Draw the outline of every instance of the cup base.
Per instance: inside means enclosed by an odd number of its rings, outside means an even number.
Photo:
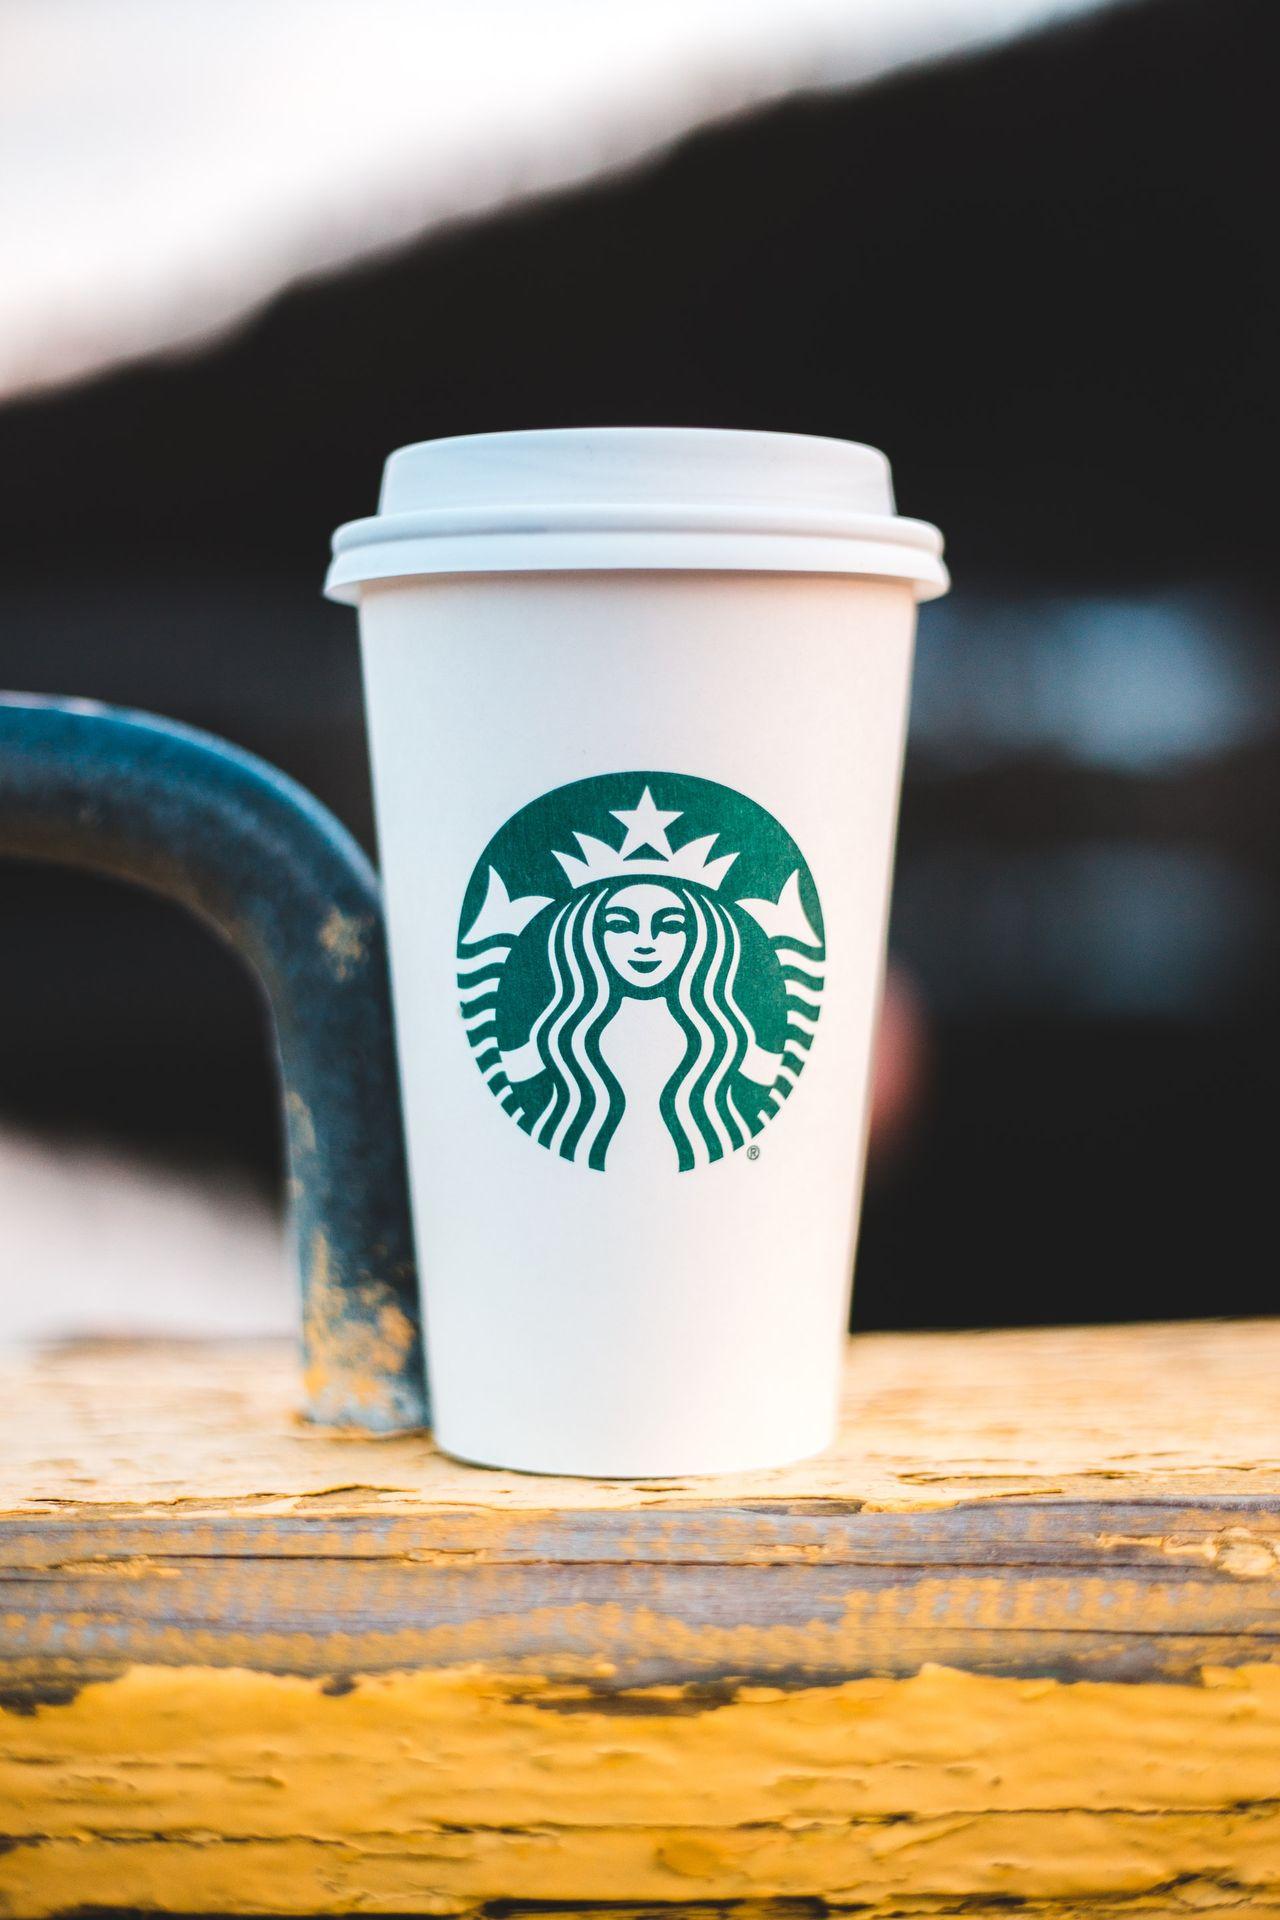
[[[434,1443],[442,1453],[461,1464],[489,1470],[534,1476],[603,1481],[639,1482],[720,1478],[784,1469],[825,1452],[835,1441],[835,1425],[813,1439],[762,1453],[725,1451],[714,1456],[679,1454],[639,1462],[599,1459],[597,1465],[576,1454],[570,1461],[560,1454],[536,1452],[517,1460],[504,1450],[454,1442],[445,1434],[433,1432]]]

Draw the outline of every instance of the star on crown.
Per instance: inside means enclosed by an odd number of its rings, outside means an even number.
[[[666,829],[683,815],[679,810],[664,810],[658,807],[647,784],[635,808],[610,810],[624,828],[624,838],[618,848],[575,829],[582,858],[557,851],[555,856],[574,889],[602,880],[632,875],[687,880],[717,890],[738,855],[732,852],[710,859],[711,849],[719,836],[714,833],[673,849]]]

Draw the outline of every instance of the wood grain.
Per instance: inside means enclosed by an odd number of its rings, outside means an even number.
[[[449,1462],[422,1436],[356,1441],[295,1423],[293,1356],[272,1346],[85,1345],[0,1361],[0,1914],[43,1914],[105,1904],[174,1913],[469,1912],[498,1902],[731,1903],[740,1914],[788,1900],[889,1912],[1141,1913],[1280,1909],[1280,1324],[1261,1323],[869,1338],[851,1343],[840,1441],[828,1456],[774,1473],[705,1481],[608,1483],[498,1474]]]

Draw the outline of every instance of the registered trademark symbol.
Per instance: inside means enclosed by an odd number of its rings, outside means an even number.
[[[758,1145],[752,1144],[747,1149],[747,1159],[751,1161],[756,1161],[760,1156],[760,1149]]]

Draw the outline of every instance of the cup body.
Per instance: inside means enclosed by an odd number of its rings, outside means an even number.
[[[915,617],[911,582],[826,573],[602,570],[441,574],[371,584],[360,597],[361,634],[432,1401],[438,1443],[465,1460],[541,1472],[647,1477],[767,1468],[823,1449],[834,1429],[861,1185],[870,1058],[881,979]]]

